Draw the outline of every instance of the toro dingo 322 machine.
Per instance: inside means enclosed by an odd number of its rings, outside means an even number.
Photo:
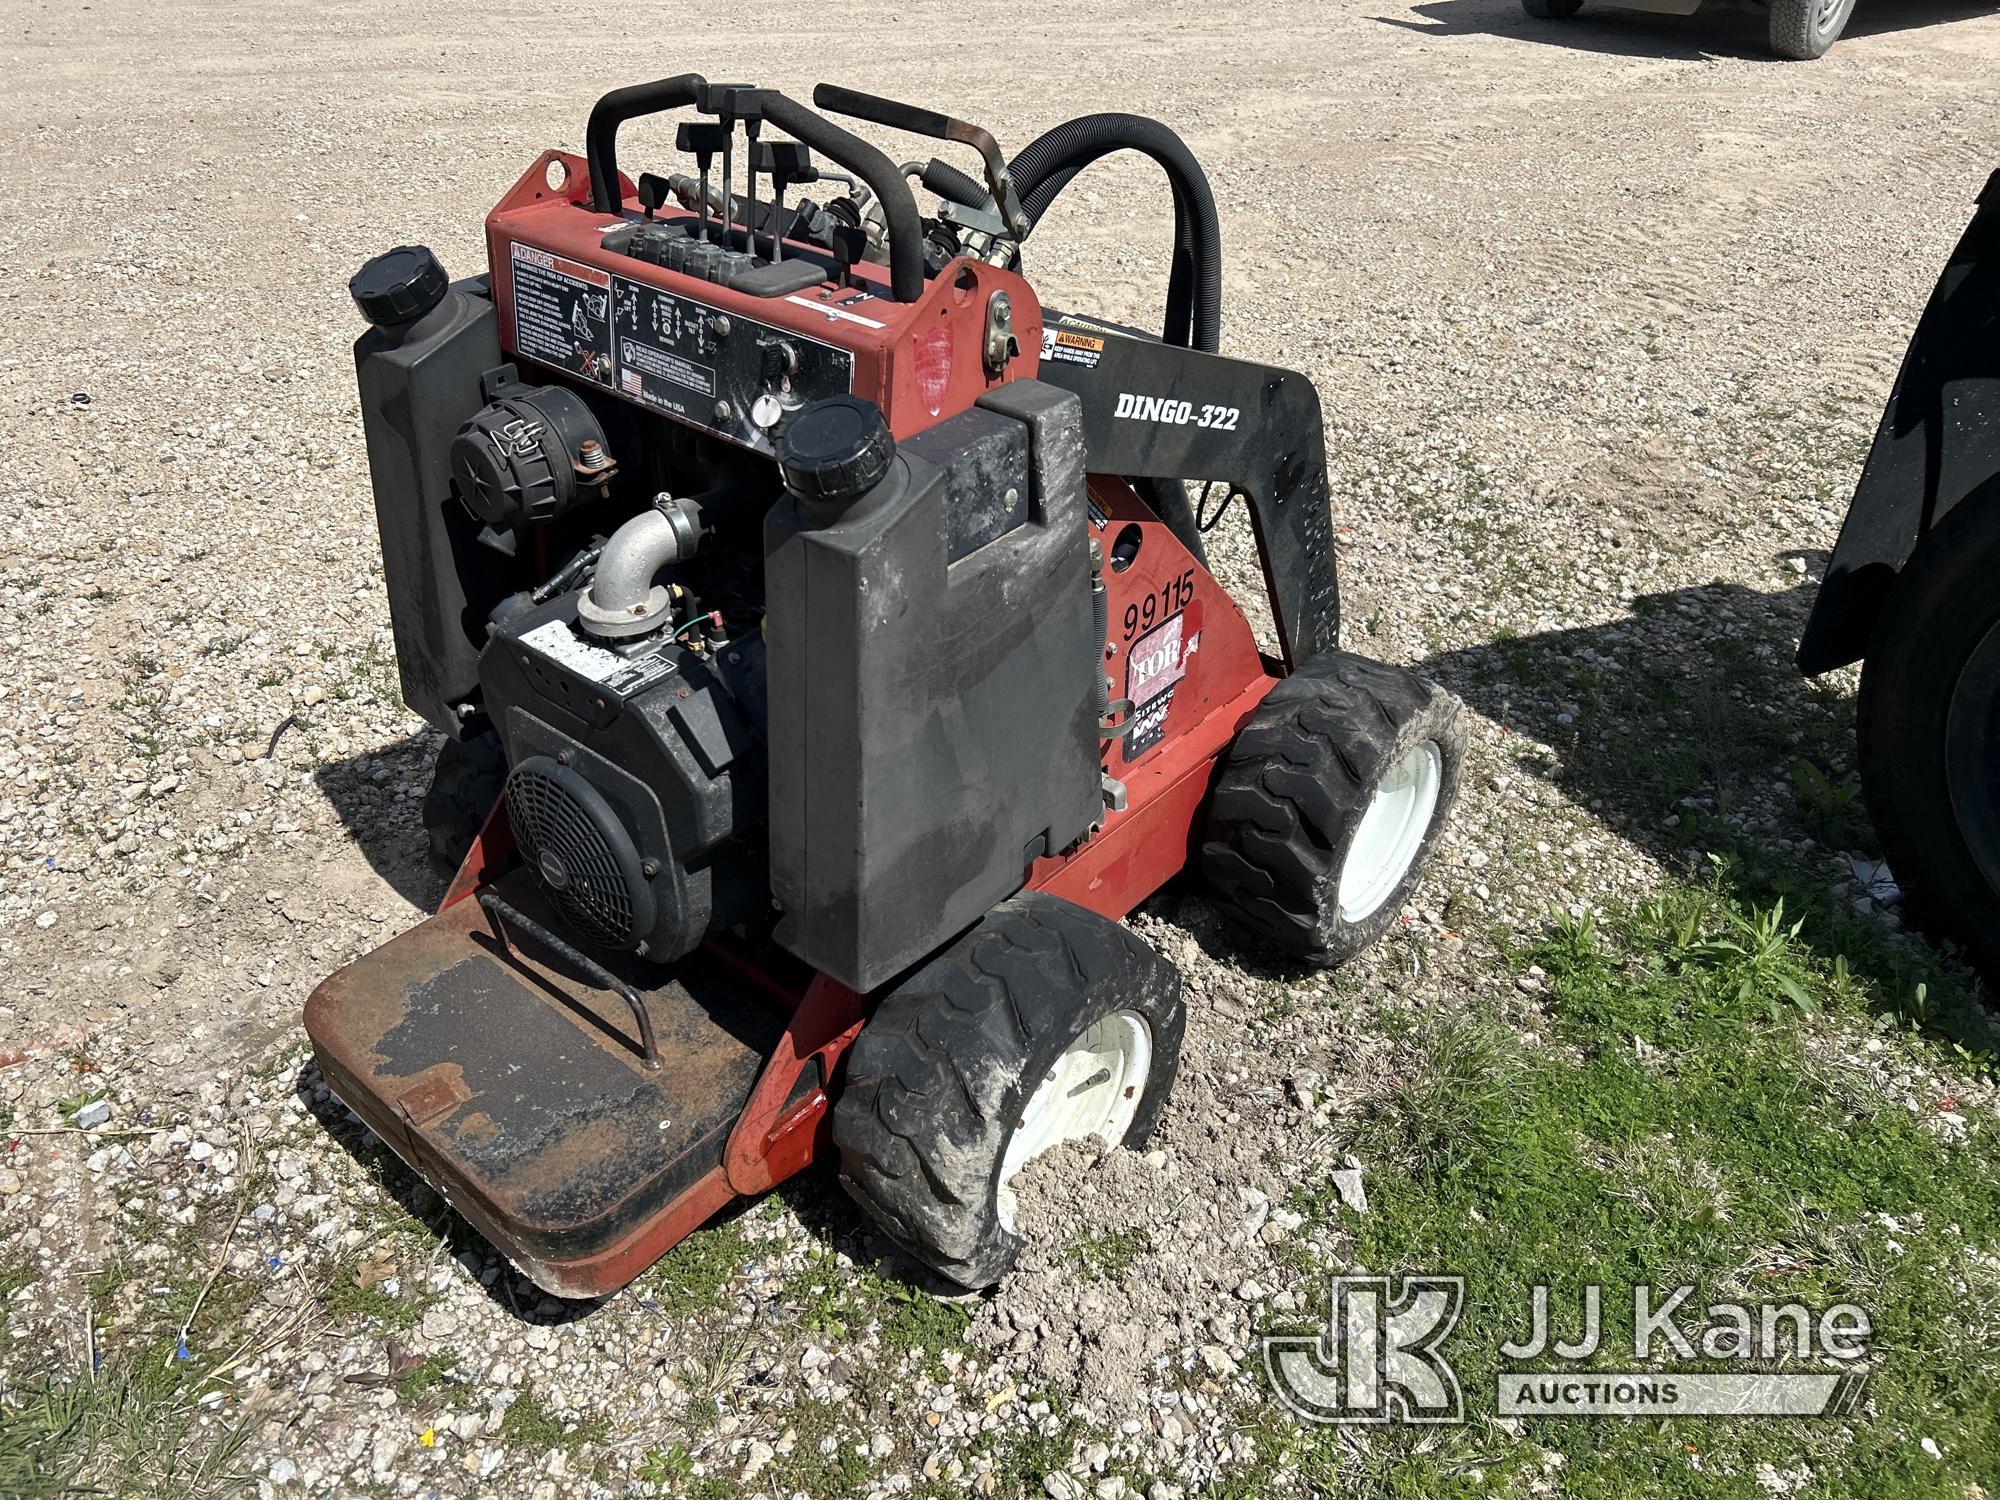
[[[390,249],[355,275],[358,377],[404,698],[447,737],[425,810],[435,849],[457,866],[438,913],[322,983],[305,1020],[330,1088],[539,1286],[569,1296],[614,1290],[724,1206],[835,1152],[844,1184],[898,1244],[964,1286],[991,1284],[1012,1261],[1015,1174],[1065,1140],[1138,1143],[1154,1128],[1175,1077],[1184,1023],[1178,975],[1119,919],[1191,865],[1222,908],[1299,959],[1332,965],[1377,940],[1407,897],[1455,797],[1464,741],[1456,701],[1415,675],[1341,652],[1320,404],[1300,375],[1218,356],[1220,242],[1212,193],[1184,143],[1157,122],[1111,113],[1063,124],[1007,162],[986,130],[941,115],[823,84],[818,109],[974,148],[982,178],[935,159],[903,165],[783,93],[683,76],[609,93],[590,114],[585,157],[545,152],[487,217],[487,272],[453,283],[428,249]],[[1093,160],[1129,148],[1166,169],[1176,226],[1163,338],[1046,308],[1020,269],[1024,243],[1060,189]],[[1203,559],[1202,524],[1234,501],[1252,523],[1282,660],[1268,658]],[[626,179],[616,157],[622,123],[676,109],[681,173]]]

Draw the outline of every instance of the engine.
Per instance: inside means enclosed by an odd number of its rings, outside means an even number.
[[[506,745],[509,767],[504,793],[515,840],[550,900],[576,930],[604,946],[668,961],[693,949],[712,929],[753,924],[768,910],[764,852],[757,835],[764,821],[765,763],[764,651],[754,623],[733,637],[718,612],[687,623],[680,641],[663,610],[660,630],[634,641],[594,636],[582,620],[591,595],[584,590],[512,612],[495,625],[479,669],[483,696]]]
[[[373,326],[355,350],[405,700],[455,738],[496,733],[505,751],[504,802],[515,842],[548,905],[586,946],[668,963],[725,929],[768,939],[848,985],[870,989],[935,948],[1020,886],[1032,861],[1076,844],[1102,815],[1099,718],[1103,625],[1095,618],[1078,399],[1019,376],[1013,328],[1034,306],[1019,278],[982,265],[904,305],[857,288],[806,298],[790,290],[825,278],[787,260],[783,280],[749,257],[651,220],[606,231],[587,203],[518,192],[489,221],[493,275],[451,284],[429,251],[405,247],[369,262],[351,289]],[[704,286],[676,269],[700,247],[724,284]]]

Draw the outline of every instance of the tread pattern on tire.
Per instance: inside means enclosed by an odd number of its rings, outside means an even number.
[[[1033,1080],[1087,1023],[1117,1008],[1137,1009],[1153,1028],[1153,1065],[1126,1144],[1150,1135],[1177,1069],[1184,1019],[1178,972],[1131,930],[1052,896],[1024,892],[997,906],[977,927],[892,989],[881,1001],[846,1058],[846,1082],[832,1122],[843,1185],[903,1249],[963,1285],[977,1288],[998,1280],[1014,1259],[1020,1242],[999,1223],[996,1199],[1000,1162]]]
[[[1991,568],[2000,555],[2000,491],[1984,499],[1960,503],[1923,538],[1890,591],[1870,641],[1856,704],[1856,736],[1864,799],[1885,856],[1920,927],[1961,943],[1971,958],[1994,982],[2000,982],[2000,894],[1988,884],[1964,842],[1945,777],[1942,759],[1946,684],[1939,680],[1959,645],[1955,632],[1991,619]]]
[[[504,749],[497,733],[491,730],[456,741],[448,739],[440,749],[421,811],[432,864],[447,877],[455,873],[501,794],[507,769]]]
[[[1818,23],[1819,0],[1771,0],[1768,17],[1768,43],[1773,53],[1782,58],[1800,61],[1816,60],[1827,52],[1845,28],[1852,6],[1836,18],[1834,24],[1822,32]]]
[[[1454,802],[1466,738],[1456,699],[1419,675],[1341,651],[1314,658],[1274,688],[1239,734],[1213,792],[1200,858],[1204,878],[1220,906],[1292,955],[1320,964],[1337,964],[1373,943],[1396,916]],[[1350,835],[1399,747],[1419,736],[1437,741],[1444,758],[1444,778],[1430,830],[1401,888],[1360,923],[1347,923],[1339,917],[1337,882]]]

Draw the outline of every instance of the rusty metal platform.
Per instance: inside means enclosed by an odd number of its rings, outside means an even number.
[[[502,937],[478,901],[465,899],[332,975],[311,996],[304,1017],[322,1072],[333,1092],[540,1286],[569,1295],[595,1295],[615,1288],[731,1197],[721,1170],[726,1142],[785,1023],[741,977],[699,954],[674,966],[670,979],[636,961],[615,975],[634,989],[652,1016],[661,1066],[648,1070],[628,1001],[554,950],[515,929]],[[496,887],[521,914],[554,925],[524,871]]]

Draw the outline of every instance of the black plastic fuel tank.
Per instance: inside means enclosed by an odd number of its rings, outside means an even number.
[[[904,442],[880,480],[855,499],[800,499],[812,486],[798,484],[766,517],[770,871],[781,945],[851,987],[868,991],[941,946],[1022,885],[1029,859],[1073,844],[1100,814],[1099,739],[1092,690],[1100,648],[1092,629],[1080,402],[1071,394],[1024,380],[993,391],[973,409]]]
[[[454,435],[484,404],[480,376],[503,362],[494,310],[484,276],[450,284],[433,306],[411,321],[373,325],[356,342],[354,353],[402,694],[408,706],[435,727],[457,738],[465,727],[455,706],[476,695],[478,654],[491,608],[520,585],[504,557],[477,542],[479,525],[451,495],[449,452]]]

